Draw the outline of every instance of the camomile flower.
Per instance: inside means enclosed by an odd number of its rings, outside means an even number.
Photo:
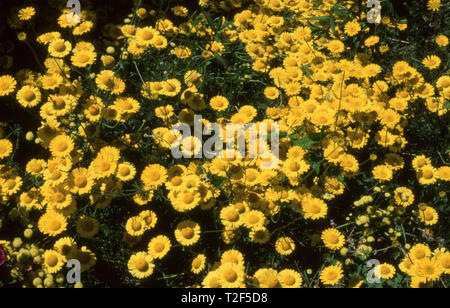
[[[220,266],[217,270],[219,277],[220,285],[224,288],[238,288],[243,286],[245,277],[245,273],[243,268],[236,264],[232,263],[225,263]]]
[[[26,108],[31,108],[36,106],[40,103],[41,99],[41,93],[37,87],[25,85],[17,92],[16,97],[20,105],[21,105]]]
[[[244,257],[240,251],[233,249],[225,251],[224,251],[221,257],[221,264],[232,263],[238,265],[243,268],[244,268],[245,264],[244,261]]]
[[[66,230],[67,224],[66,218],[62,215],[54,212],[48,212],[44,214],[43,214],[39,220],[38,223],[38,227],[39,229],[42,233],[50,236],[53,237],[58,235]]]
[[[394,199],[397,205],[400,205],[406,208],[406,207],[411,205],[414,201],[415,200],[413,192],[409,189],[405,187],[399,187],[395,190],[394,195]]]
[[[332,265],[327,267],[326,267],[321,271],[320,278],[321,282],[325,285],[328,285],[333,286],[337,285],[339,281],[343,278],[343,271],[341,266]]]
[[[250,232],[249,236],[252,242],[259,244],[263,244],[267,243],[270,239],[270,233],[267,228],[263,227],[254,227]]]
[[[308,197],[303,199],[302,199],[301,203],[305,218],[315,220],[326,217],[328,211],[328,207],[326,203],[320,199],[312,197]]]
[[[443,181],[450,181],[450,167],[448,166],[441,166],[437,171],[438,174],[437,175],[438,178]]]
[[[432,55],[427,57],[422,61],[422,64],[426,67],[431,70],[438,68],[441,64],[441,60],[438,56]]]
[[[345,244],[345,237],[336,229],[331,228],[322,232],[321,238],[323,241],[326,247],[333,250],[337,250],[342,248]]]
[[[413,266],[412,264],[411,272],[413,276],[420,277],[426,279],[426,281],[434,281],[439,279],[443,272],[443,269],[437,258],[430,258],[428,257],[414,262]]]
[[[417,176],[420,183],[424,185],[428,185],[436,183],[437,179],[437,170],[433,167],[428,165],[428,166],[423,167],[418,173]]]
[[[71,59],[72,64],[77,67],[83,68],[89,65],[91,65],[95,63],[97,56],[95,52],[91,51],[76,51],[78,52],[74,53]]]
[[[70,257],[73,249],[77,247],[77,244],[73,238],[68,237],[64,237],[55,242],[53,249],[68,259],[72,259]]]
[[[69,156],[72,151],[73,151],[74,147],[74,143],[72,139],[68,136],[63,134],[54,138],[50,143],[50,150],[53,156],[56,157],[62,157]]]
[[[444,272],[444,274],[450,274],[450,252],[444,252],[437,256],[438,261]]]
[[[270,268],[262,268],[260,269],[259,269],[255,272],[254,277],[256,280],[257,285],[261,288],[280,288],[281,284],[279,280],[278,272],[274,269]]]
[[[155,264],[154,266],[153,259],[150,255],[145,252],[139,252],[131,256],[128,262],[128,269],[131,275],[136,278],[140,279],[144,279],[152,275],[154,270]]]
[[[48,32],[40,35],[37,39],[38,42],[46,45],[53,41],[53,40],[61,38],[61,34],[62,33],[54,31],[56,32]]]
[[[82,249],[75,249],[73,253],[73,259],[80,261],[81,266],[81,270],[84,271],[88,270],[94,266],[96,265],[97,259],[94,253],[88,249],[84,246],[80,248]]]
[[[276,241],[275,246],[277,252],[282,255],[288,255],[292,254],[295,249],[295,244],[291,237],[281,237]]]
[[[220,218],[226,229],[237,229],[241,224],[242,226],[242,221],[240,217],[240,213],[239,212],[234,206],[230,205],[231,206],[224,207],[220,212]]]
[[[43,176],[44,171],[47,165],[46,161],[43,160],[33,159],[29,161],[26,166],[26,172],[34,176],[39,177]],[[1,148],[1,144],[0,146],[0,154],[1,152],[2,154]]]
[[[439,10],[441,6],[441,0],[428,0],[427,5],[427,9],[431,11],[439,11]]]
[[[154,228],[158,220],[157,216],[153,211],[147,210],[142,212],[138,215],[144,220],[146,230],[149,230]]]
[[[203,280],[202,282],[202,286],[205,288],[221,288],[221,282],[220,278],[219,271],[215,270],[214,271],[210,271]]]
[[[125,227],[128,234],[135,237],[138,237],[144,234],[147,229],[146,224],[143,218],[139,216],[135,216],[128,219],[128,220]]]
[[[116,173],[116,177],[120,180],[125,182],[134,179],[134,178],[136,174],[136,170],[132,163],[125,162],[118,165]]]
[[[73,29],[72,33],[76,36],[80,36],[86,33],[90,32],[94,25],[93,22],[89,21],[85,21],[81,23],[78,26]]]
[[[267,222],[267,220],[265,216],[261,211],[255,210],[251,210],[241,215],[242,223],[243,221],[244,226],[250,229],[257,227],[263,227]]]
[[[376,167],[375,167],[372,172],[374,178],[380,182],[387,182],[391,181],[393,177],[393,173],[391,167],[387,165],[381,165]]]
[[[427,157],[425,155],[421,155],[415,157],[412,162],[413,167],[417,173],[418,172],[424,167],[427,166],[431,166],[431,160]]]
[[[417,244],[411,248],[409,252],[409,256],[413,262],[414,263],[420,260],[422,260],[426,258],[431,256],[431,251],[429,247],[423,244]]]
[[[264,94],[268,99],[273,100],[277,99],[280,95],[280,93],[278,89],[274,87],[268,87],[264,90]]]
[[[387,279],[392,279],[394,276],[396,272],[395,268],[391,264],[385,263],[383,263],[375,268],[375,273],[379,273],[380,277],[378,278]]]
[[[418,215],[421,222],[428,226],[430,226],[434,225],[438,222],[439,216],[437,211],[433,208],[429,206],[426,206],[425,209],[419,209],[419,213]]]
[[[152,41],[155,37],[159,35],[159,31],[151,27],[145,27],[141,28],[137,28],[135,36],[136,42],[145,46],[148,47],[150,46]]]
[[[52,250],[46,250],[42,257],[43,261],[43,264],[45,268],[49,274],[53,274],[57,273],[62,270],[63,267],[66,262],[67,261],[65,257],[56,251]]]
[[[300,274],[296,271],[289,269],[284,269],[278,273],[278,280],[280,283],[282,288],[300,288],[303,282],[303,280]]]
[[[361,31],[361,27],[357,21],[358,20],[354,20],[345,24],[344,29],[345,34],[346,34],[351,37],[356,35],[357,34]]]
[[[151,256],[156,259],[162,259],[169,251],[171,247],[171,243],[169,238],[167,236],[161,235],[160,236],[154,237],[150,242],[148,246],[148,251]]]
[[[70,191],[75,194],[83,195],[88,193],[91,192],[94,182],[92,178],[89,173],[88,169],[84,168],[78,168],[71,171],[68,177],[68,182],[67,184]]]
[[[76,229],[78,234],[85,238],[92,238],[97,234],[99,230],[100,224],[97,219],[94,218],[89,216],[83,215],[77,220],[76,225]]]
[[[180,212],[184,212],[189,211],[197,207],[201,200],[200,194],[195,191],[189,190],[181,190],[183,191],[172,192],[174,197],[169,199],[171,199],[171,201],[172,205],[176,211]]]
[[[36,12],[34,8],[32,7],[27,7],[19,10],[18,15],[19,20],[23,21],[27,21],[31,19],[35,14]]]
[[[199,224],[193,221],[189,220],[186,220],[179,223],[178,224],[175,230],[175,237],[176,239],[181,245],[186,246],[191,246],[196,243],[197,243],[200,238],[201,231],[200,226]]]
[[[0,159],[3,159],[9,157],[12,152],[13,148],[13,147],[12,143],[7,139],[0,139]]]
[[[223,111],[227,109],[229,105],[229,103],[228,99],[222,96],[216,96],[212,98],[211,97],[210,104],[211,108],[217,111]]]
[[[14,77],[13,77],[9,75],[2,75],[4,76],[0,76],[0,96],[6,96],[13,92],[14,92],[15,88],[16,88],[17,82]]]
[[[191,272],[195,274],[198,274],[204,270],[206,266],[206,256],[203,254],[199,254],[192,260],[191,265]]]
[[[162,166],[158,164],[154,164],[146,167],[143,172],[141,176],[141,179],[143,183],[145,188],[157,187],[163,184],[167,179],[167,170]]]
[[[121,79],[116,77],[113,71],[109,70],[103,70],[97,75],[95,80],[97,85],[101,90],[108,91],[112,94],[114,95],[118,95],[122,93],[125,89],[126,85],[125,84]]]
[[[449,40],[447,36],[440,34],[442,35],[438,35],[435,40],[436,44],[438,44],[439,47],[445,47],[449,44]]]
[[[5,179],[1,178],[0,179],[0,192],[1,192],[7,196],[10,196],[15,194],[19,192],[21,188],[23,183],[22,179],[18,176],[11,175]]]
[[[65,39],[55,39],[50,43],[48,48],[49,54],[53,57],[59,58],[63,58],[68,55],[71,52],[72,48],[72,44],[68,41],[63,40]]]

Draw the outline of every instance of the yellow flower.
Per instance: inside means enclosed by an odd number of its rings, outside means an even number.
[[[38,227],[39,229],[42,233],[50,236],[53,237],[58,235],[66,230],[67,224],[66,218],[62,215],[54,212],[48,212],[44,214],[43,214],[39,220],[38,223]]]
[[[326,247],[333,250],[337,250],[342,248],[344,246],[345,242],[345,237],[336,229],[331,228],[322,232],[321,238],[323,241]]]
[[[445,181],[450,181],[450,167],[448,166],[442,166],[437,170],[438,174],[437,176],[440,180]]]
[[[264,94],[268,99],[273,100],[277,99],[279,97],[280,93],[278,89],[274,87],[268,87],[264,90]]]
[[[73,34],[77,36],[79,36],[89,32],[93,28],[94,24],[90,21],[85,21],[81,23],[78,26],[73,29]]]
[[[430,257],[431,255],[431,251],[429,247],[423,244],[418,244],[416,245],[410,249],[409,254],[409,256],[413,262],[414,263],[418,262],[417,261],[425,259],[426,257]]]
[[[6,158],[12,153],[13,147],[12,143],[7,139],[0,139],[0,159],[2,159]]]
[[[432,55],[427,57],[426,57],[422,62],[424,66],[431,70],[434,69],[438,68],[441,64],[441,60],[438,56]]]
[[[270,233],[267,228],[263,227],[254,227],[250,232],[249,236],[252,241],[258,244],[263,244],[267,243],[270,239]]]
[[[344,32],[349,36],[351,37],[356,35],[357,34],[361,31],[361,27],[357,21],[355,20],[352,21],[347,23],[344,28]]]
[[[221,257],[221,264],[232,263],[238,265],[243,268],[245,267],[244,258],[243,254],[240,251],[233,249],[225,251],[224,251]]]
[[[130,163],[127,162],[119,164],[117,169],[116,176],[119,180],[124,181],[124,182],[132,180],[135,176],[136,175],[136,171],[135,167]]]
[[[302,200],[301,203],[305,218],[315,220],[326,217],[328,211],[328,207],[327,204],[320,199],[311,197],[307,197]]]
[[[375,268],[375,273],[379,273],[380,275],[379,279],[380,278],[385,279],[392,279],[394,276],[396,272],[395,268],[390,264],[386,263],[383,263]]]
[[[195,274],[198,274],[204,270],[206,266],[206,257],[204,254],[200,254],[195,258],[194,258],[191,264],[191,272]]]
[[[428,185],[436,183],[437,179],[437,171],[434,167],[427,165],[420,170],[417,175],[419,182],[424,185]]]
[[[439,47],[445,47],[449,44],[449,40],[448,40],[447,36],[440,34],[442,35],[438,35],[435,40]]]
[[[236,264],[232,263],[226,263],[221,265],[217,272],[219,277],[219,281],[220,285],[224,288],[238,288],[243,287],[244,283],[245,273],[243,268]]]
[[[420,260],[415,261],[411,269],[411,274],[412,272],[413,277],[419,277],[425,279],[428,281],[434,281],[439,279],[443,272],[443,269],[437,258],[430,258],[428,257]]]
[[[419,210],[419,218],[421,222],[425,223],[425,225],[430,226],[435,225],[438,221],[439,217],[438,213],[434,208],[427,206],[426,206],[424,210],[420,209]]]
[[[35,14],[36,12],[34,8],[32,7],[25,7],[27,8],[20,9],[18,13],[18,18],[23,21],[27,21],[31,19]]]
[[[81,270],[84,271],[88,270],[94,266],[96,265],[97,259],[94,253],[88,249],[84,246],[80,249],[78,249],[74,250],[73,255],[73,259],[79,260],[81,264]]]
[[[153,262],[153,258],[148,254],[144,252],[138,252],[130,257],[128,264],[128,269],[131,275],[136,278],[140,279],[144,279],[152,275],[154,270],[155,266]]]
[[[280,283],[283,288],[300,288],[303,282],[301,275],[297,272],[293,270],[289,269],[284,269],[278,273],[278,279]]]
[[[148,251],[151,256],[156,259],[162,259],[169,251],[171,247],[171,243],[169,238],[167,236],[161,235],[160,236],[154,237],[150,242],[148,246]]]
[[[36,106],[40,103],[41,99],[41,93],[37,87],[25,85],[17,92],[16,97],[18,101],[23,107],[27,108],[31,108]]]
[[[49,274],[54,274],[60,272],[63,267],[66,261],[67,261],[65,257],[56,251],[52,250],[46,250],[42,257],[44,261],[43,260],[43,264]]]
[[[241,217],[244,226],[250,229],[257,227],[263,227],[267,222],[267,220],[265,216],[261,211],[256,210],[253,210],[243,213]]]
[[[100,224],[99,224],[98,220],[94,218],[89,216],[83,215],[77,220],[76,225],[76,229],[78,234],[85,238],[93,238],[98,232]]]
[[[277,252],[282,255],[288,255],[292,254],[295,249],[295,244],[291,237],[281,237],[276,241],[275,246]]]
[[[146,189],[152,188],[156,188],[164,183],[167,179],[167,170],[162,166],[158,164],[154,164],[146,167],[143,172],[141,176],[141,179]]]
[[[439,10],[441,6],[441,0],[428,0],[427,5],[428,10],[433,11],[439,11]]]
[[[57,252],[64,256],[68,259],[71,259],[71,254],[75,248],[76,248],[77,244],[74,239],[69,237],[64,237],[66,238],[62,238],[55,242],[55,243],[53,247]]]
[[[189,220],[186,220],[179,223],[178,224],[175,231],[175,237],[176,239],[181,245],[186,246],[191,246],[196,243],[197,243],[200,238],[201,231],[200,226],[199,224],[193,221]]]
[[[74,66],[83,68],[89,65],[91,65],[95,63],[97,56],[95,52],[91,51],[78,51],[71,56],[71,61]]]
[[[326,285],[334,286],[338,284],[339,280],[343,278],[343,271],[341,266],[340,266],[330,265],[332,266],[325,267],[322,271],[320,275],[320,279],[323,284]]]
[[[278,272],[275,270],[271,268],[261,268],[255,272],[254,276],[256,279],[256,281],[260,288],[280,288],[281,284],[278,277]]]
[[[6,96],[13,92],[15,90],[17,83],[13,76],[7,75],[2,75],[4,76],[0,76],[0,96]]]
[[[51,56],[54,57],[59,58],[63,58],[69,54],[72,49],[72,45],[70,42],[66,41],[63,39],[56,39],[52,41],[51,40],[50,46],[49,44],[48,50]]]
[[[153,211],[148,210],[140,213],[139,215],[144,221],[146,230],[149,230],[154,228],[158,220],[157,216],[156,215]]]
[[[65,157],[70,155],[74,148],[74,144],[72,139],[69,136],[65,135],[60,135],[56,137],[50,142],[50,150],[53,156],[58,157]]]
[[[211,108],[217,111],[223,111],[227,109],[229,105],[229,101],[225,97],[221,96],[216,96],[212,98],[211,97],[210,104]]]
[[[58,39],[62,36],[61,35],[59,32],[46,32],[48,33],[41,34],[37,39],[38,42],[46,45],[53,41],[53,40]]]
[[[121,79],[116,77],[113,71],[109,70],[104,70],[97,75],[95,80],[97,85],[101,90],[108,91],[112,94],[114,95],[118,95],[122,93],[125,89],[125,84]]]
[[[129,235],[136,237],[138,237],[144,234],[147,229],[146,223],[145,222],[143,218],[139,216],[137,216],[129,218],[126,224],[126,230]]]
[[[387,165],[381,165],[376,167],[375,167],[372,172],[374,178],[380,182],[382,182],[391,181],[393,177],[393,173],[391,167]]]

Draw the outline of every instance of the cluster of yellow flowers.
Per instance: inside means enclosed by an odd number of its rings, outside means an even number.
[[[30,139],[46,150],[47,159],[30,158],[23,170],[13,163],[16,147],[6,129],[0,132],[0,207],[18,205],[8,210],[10,220],[23,221],[53,245],[44,249],[32,244],[20,249],[19,239],[0,243],[17,261],[11,274],[19,279],[22,264],[37,264],[25,279],[34,287],[62,285],[63,265],[70,259],[79,259],[83,272],[95,266],[97,258],[94,248],[76,244],[96,237],[104,226],[99,212],[118,206],[124,197],[133,202],[140,211],[125,218],[122,225],[107,228],[123,228],[123,242],[131,249],[145,245],[145,251],[134,252],[126,265],[130,274],[137,279],[150,278],[166,256],[177,247],[191,249],[190,272],[198,277],[197,284],[206,287],[304,287],[304,275],[313,274],[311,269],[269,267],[244,258],[247,249],[262,247],[270,254],[274,252],[285,258],[294,256],[299,247],[320,250],[325,255],[335,255],[335,262],[325,261],[315,277],[325,286],[343,285],[345,274],[360,257],[369,258],[377,241],[391,244],[390,248],[411,247],[397,267],[411,278],[411,287],[426,285],[450,273],[450,254],[442,245],[432,252],[428,245],[401,243],[404,219],[430,231],[438,223],[439,211],[415,191],[436,185],[449,188],[450,170],[448,164],[434,165],[429,157],[417,152],[409,163],[405,149],[410,141],[405,130],[417,111],[410,106],[421,99],[427,111],[441,119],[448,117],[446,105],[450,98],[450,76],[444,72],[431,81],[404,60],[395,61],[392,66],[377,64],[376,55],[388,53],[390,47],[382,37],[370,34],[365,12],[354,10],[355,1],[256,0],[245,8],[242,0],[218,1],[199,0],[199,7],[212,13],[229,10],[235,17],[213,19],[206,13],[191,17],[189,8],[181,5],[171,7],[174,21],[141,7],[121,25],[114,25],[110,31],[120,49],[110,46],[103,53],[88,37],[96,25],[94,12],[84,9],[71,24],[67,19],[68,9],[62,10],[57,22],[61,30],[39,34],[35,40],[49,55],[41,62],[43,71],[21,70],[16,75],[0,75],[0,97],[13,96],[22,109],[37,113],[41,123]],[[170,159],[170,150],[178,144],[184,154],[196,155],[201,152],[202,141],[195,137],[183,138],[172,129],[180,122],[193,128],[197,114],[206,116],[201,123],[206,127],[215,121],[224,129],[220,140],[227,144],[242,136],[250,148],[250,134],[243,132],[229,136],[226,124],[278,125],[280,133],[279,165],[274,165],[269,141],[257,158],[243,157],[237,148],[228,148],[212,160],[194,159],[187,162]],[[247,60],[238,64],[260,78],[237,76],[260,84],[262,102],[240,103],[219,87],[212,94],[203,87],[205,81],[216,78],[205,67],[214,60],[227,67],[226,56],[239,43]],[[352,189],[348,183],[363,174],[376,186],[349,205],[337,205],[334,201]],[[217,262],[198,250],[202,237],[209,232],[220,234],[216,241],[200,245],[228,247]],[[158,206],[161,201],[179,217],[171,225],[172,233],[162,233],[157,226],[166,219]],[[421,71],[439,69],[443,61],[436,54],[423,58]],[[31,6],[18,11],[18,22],[32,24],[36,10]],[[393,31],[405,31],[408,25],[383,16],[381,24]],[[396,273],[395,266],[384,262],[378,269],[382,279],[391,280]],[[333,216],[340,207],[348,206],[351,212],[340,227]],[[417,177],[415,184],[395,181],[404,170],[414,171]],[[309,235],[282,232],[299,223],[312,231]],[[364,49],[352,52],[344,38],[359,38]],[[348,286],[361,287],[365,277],[353,275],[345,280]],[[448,38],[441,33],[434,38],[436,47],[446,51]],[[165,57],[176,63],[186,63],[181,70],[161,61]],[[285,225],[274,227],[281,216],[287,214],[292,218]],[[333,17],[336,5],[352,18]],[[429,11],[440,10],[440,1],[429,0]],[[152,151],[144,160],[135,158],[137,153],[149,150],[150,142]],[[324,36],[316,34],[326,22],[331,25]],[[152,67],[144,70],[141,61],[149,57]],[[216,223],[202,225],[203,213]],[[379,152],[365,161],[366,152]],[[94,210],[79,212],[86,204]],[[256,271],[247,273],[249,263]],[[153,72],[155,67],[162,67],[163,72]],[[72,33],[73,42],[63,33]],[[200,46],[189,44],[195,38]],[[213,225],[220,230],[207,230]],[[188,63],[204,63],[196,67]]]

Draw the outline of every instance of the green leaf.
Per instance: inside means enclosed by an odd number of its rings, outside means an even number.
[[[305,20],[312,20],[325,21],[329,21],[331,18],[331,16],[317,16],[319,17],[315,17],[305,18]]]
[[[450,102],[448,103],[444,106],[444,109],[450,109]]]
[[[293,142],[294,145],[302,147],[303,149],[307,149],[314,145],[318,143],[317,141],[312,140],[310,136],[308,134],[301,139],[294,139]]]

